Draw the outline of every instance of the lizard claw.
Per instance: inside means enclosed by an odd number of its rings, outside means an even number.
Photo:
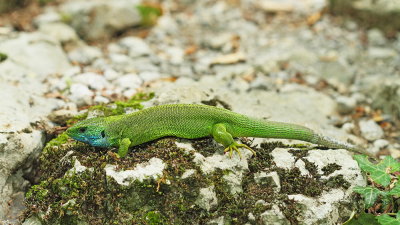
[[[233,151],[236,151],[241,159],[242,157],[240,150],[238,148],[242,147],[247,149],[251,151],[255,157],[256,153],[256,152],[248,146],[244,144],[239,144],[235,142],[232,143],[232,144],[225,148],[224,152],[229,152],[229,157],[232,158]]]

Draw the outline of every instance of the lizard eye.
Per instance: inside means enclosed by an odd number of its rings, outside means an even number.
[[[88,129],[86,127],[83,127],[79,129],[80,134],[81,133],[83,133]]]
[[[103,131],[105,130],[101,131],[101,137],[104,138],[105,138],[105,131]]]

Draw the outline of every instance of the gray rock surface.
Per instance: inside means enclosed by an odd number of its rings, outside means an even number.
[[[85,39],[92,40],[112,37],[114,33],[136,25],[140,24],[141,18],[136,7],[140,2],[140,0],[118,0],[110,2],[106,0],[94,1],[89,1],[75,0],[73,1],[68,1],[61,6],[61,13],[71,19],[70,24],[77,32],[80,35]]]
[[[359,122],[359,125],[362,136],[366,139],[370,141],[374,141],[379,139],[383,137],[384,134],[382,129],[375,121],[371,120],[363,120]]]

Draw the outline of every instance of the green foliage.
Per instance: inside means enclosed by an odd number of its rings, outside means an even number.
[[[54,2],[56,0],[38,0],[38,1],[40,5],[44,5],[50,3],[50,2]]]
[[[374,215],[363,212],[362,213],[358,215],[353,217],[349,220],[342,225],[379,225],[378,221],[376,220]]]
[[[358,163],[361,169],[369,174],[373,181],[385,187],[386,187],[390,184],[391,178],[390,179],[390,174],[394,172],[398,172],[400,168],[400,163],[396,161],[390,156],[385,157],[380,163],[376,164],[374,164],[369,161],[367,156],[359,155],[355,155],[354,158]]]
[[[5,53],[1,53],[0,51],[0,62],[1,62],[5,61],[8,57]]]
[[[142,26],[152,26],[156,24],[158,17],[160,17],[162,14],[162,10],[159,6],[155,5],[147,4],[141,4],[136,7],[139,12],[141,16],[142,21],[141,22]]]
[[[400,184],[398,180],[399,179],[400,163],[390,156],[387,156],[377,164],[370,162],[367,156],[361,155],[355,155],[354,158],[358,163],[362,171],[367,173],[370,182],[369,186],[363,187],[359,186],[354,188],[354,192],[358,193],[363,197],[365,204],[365,209],[369,209],[372,214],[367,214],[363,213],[345,223],[353,225],[360,224],[374,224],[377,220],[378,224],[387,225],[391,225],[400,224],[400,212],[398,212],[399,208],[397,201],[400,195]],[[392,217],[396,212],[397,212],[396,218]],[[374,222],[364,223],[369,220]],[[370,218],[376,219],[374,221]]]
[[[377,217],[378,222],[383,225],[399,225],[400,223],[400,213],[399,211],[396,215],[396,218],[394,218],[386,214],[384,214],[380,216]]]

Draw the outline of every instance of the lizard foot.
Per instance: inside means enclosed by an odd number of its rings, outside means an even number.
[[[253,149],[248,146],[244,144],[239,144],[235,142],[233,142],[233,143],[229,145],[229,146],[225,148],[224,152],[229,152],[229,155],[231,159],[232,157],[233,151],[236,151],[241,159],[242,157],[242,156],[239,149],[238,148],[242,147],[247,149],[251,151],[255,157],[256,153]]]

